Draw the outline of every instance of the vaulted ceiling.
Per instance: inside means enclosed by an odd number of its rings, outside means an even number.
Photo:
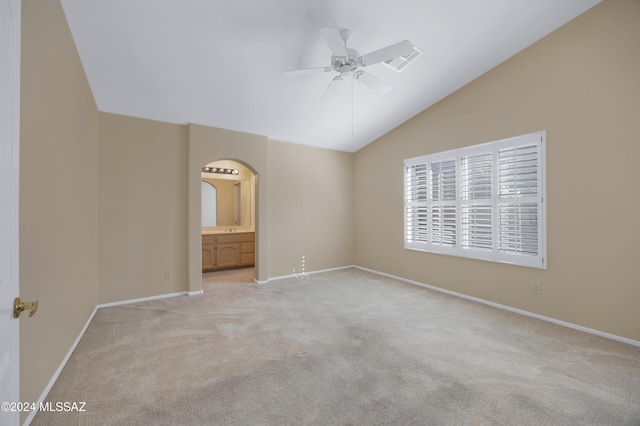
[[[263,135],[282,141],[354,152],[430,106],[597,4],[598,0],[343,0],[61,0],[75,42],[98,108],[102,111],[174,123],[194,123]],[[330,66],[332,52],[319,29],[328,26],[352,31],[347,46],[364,54],[404,40],[409,40],[424,53],[400,73],[383,64],[367,65],[366,72],[393,86],[387,94],[380,94],[355,79],[346,79],[331,100],[321,101],[322,96],[337,72],[320,72],[297,76],[282,77],[281,71]]]

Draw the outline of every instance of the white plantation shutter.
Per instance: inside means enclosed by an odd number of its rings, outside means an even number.
[[[456,197],[456,163],[455,158],[445,161],[431,162],[431,199],[436,202],[441,201],[455,201]]]
[[[511,204],[501,203],[499,209],[499,249],[501,253],[519,254],[537,256],[538,252],[538,207],[537,203],[515,203]]]
[[[544,198],[544,184],[545,132],[538,132],[501,141],[405,160],[405,248],[516,264],[541,268],[545,268],[546,236]]]
[[[429,241],[431,244],[450,247],[454,247],[456,244],[456,205],[436,205],[431,207],[431,224],[430,229],[431,233],[431,237]]]
[[[406,195],[405,214],[405,241],[412,243],[424,243],[428,242],[428,219],[427,196],[427,167],[426,163],[419,163],[406,167],[405,180],[405,191]]]
[[[430,162],[430,172],[431,183],[430,187],[431,203],[431,236],[430,243],[448,247],[452,247],[456,246],[457,235],[456,234],[456,196],[457,192],[456,183],[456,162],[455,158],[439,161]]]
[[[499,193],[500,197],[518,197],[535,196],[539,193],[538,186],[538,160],[539,150],[537,144],[512,147],[498,149],[499,165]]]
[[[544,264],[542,227],[543,211],[542,161],[543,147],[542,143],[543,137],[536,137],[529,134],[512,143],[502,141],[496,144],[496,150],[498,157],[498,208],[499,212],[498,247],[497,257],[504,261],[511,261],[518,258],[520,263],[526,263],[530,266],[535,266],[540,263]]]
[[[483,204],[473,204],[462,207],[462,247],[465,249],[474,249],[487,251],[491,251],[493,247],[493,221],[492,214],[493,210],[491,205]]]
[[[461,205],[462,213],[461,244],[463,249],[473,249],[490,252],[493,248],[493,218],[492,189],[493,152],[486,147],[478,148],[465,150],[466,154],[461,157],[461,165],[460,169],[461,179]]]
[[[492,171],[493,165],[492,152],[481,152],[477,154],[471,154],[461,157],[461,193],[463,200],[482,200],[491,199],[492,193]]]

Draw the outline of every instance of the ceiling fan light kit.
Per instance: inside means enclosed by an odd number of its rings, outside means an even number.
[[[320,31],[332,53],[330,67],[320,67],[282,72],[282,76],[294,76],[320,72],[329,72],[334,71],[340,73],[330,83],[320,99],[324,101],[332,99],[345,78],[350,76],[378,93],[383,94],[387,93],[391,90],[392,86],[366,71],[359,69],[378,63],[384,63],[389,66],[399,63],[403,66],[398,71],[417,58],[421,52],[410,41],[406,40],[374,51],[361,56],[358,51],[347,47],[347,43],[352,33],[347,29],[339,30],[333,27],[323,27]]]

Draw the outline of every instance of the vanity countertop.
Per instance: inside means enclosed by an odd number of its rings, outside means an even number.
[[[214,227],[202,227],[202,235],[213,235],[220,234],[239,233],[243,233],[254,232],[254,229],[250,227],[234,226],[218,226]]]

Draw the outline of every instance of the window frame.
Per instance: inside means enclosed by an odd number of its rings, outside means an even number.
[[[429,252],[543,269],[547,269],[546,241],[546,130],[453,150],[425,155],[404,160],[404,181],[403,185],[404,207],[404,249]],[[491,154],[490,167],[490,198],[483,190],[463,192],[462,160],[482,156],[486,160],[486,154]],[[431,165],[455,160],[455,200],[434,200],[434,174],[439,170]],[[455,244],[444,245],[433,238],[434,224],[438,225],[433,207],[444,206],[455,206],[455,221],[451,218],[453,210],[449,209],[449,226],[455,226]],[[509,151],[525,159],[514,173],[504,172],[501,181],[499,176],[501,163],[504,170],[513,164],[514,156],[509,157]],[[475,181],[476,176],[486,186],[488,162],[481,163],[480,172],[464,182]],[[481,212],[474,222],[470,222],[471,215],[462,213],[473,210]],[[473,240],[475,247],[463,246],[463,232],[466,243]],[[513,187],[523,182],[524,195]],[[525,179],[521,180],[521,171],[527,171]],[[463,194],[476,194],[471,198],[463,198]],[[506,158],[501,161],[498,155],[501,151]],[[508,190],[500,193],[500,183]],[[535,150],[535,155],[527,152],[527,148]],[[489,233],[491,249],[487,249]],[[501,211],[505,219],[500,223]],[[436,181],[441,181],[443,177],[439,175]],[[487,216],[491,219],[487,226]],[[419,180],[417,171],[421,172]]]

